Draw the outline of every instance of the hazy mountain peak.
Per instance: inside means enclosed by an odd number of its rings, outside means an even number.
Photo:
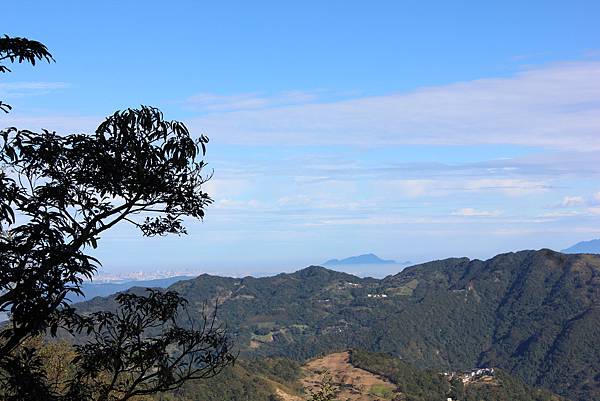
[[[561,251],[567,253],[581,253],[600,254],[600,239],[591,239],[593,240],[579,242]]]
[[[348,265],[365,264],[394,264],[397,262],[393,260],[385,260],[380,258],[376,255],[372,253],[367,253],[369,254],[365,254],[349,257],[342,259],[331,259],[323,263],[326,266]]]

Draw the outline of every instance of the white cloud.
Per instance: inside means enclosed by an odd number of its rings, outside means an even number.
[[[0,96],[5,97],[13,98],[31,96],[46,94],[56,90],[63,89],[69,87],[69,84],[64,82],[44,82],[34,81],[30,82],[20,81],[15,82],[6,82],[0,83]]]
[[[235,209],[259,209],[265,207],[260,201],[252,199],[250,200],[236,200],[223,198],[218,200],[213,206],[217,209],[222,209],[226,210]]]
[[[61,133],[89,132],[93,132],[104,119],[104,117],[95,118],[91,117],[69,115],[27,116],[14,112],[10,112],[2,122],[2,127],[10,126],[14,126],[22,129],[39,130],[43,128]]]
[[[453,216],[476,217],[494,217],[500,215],[501,212],[497,210],[491,211],[482,210],[478,210],[473,208],[462,208],[452,213]]]
[[[445,145],[510,144],[561,149],[600,150],[600,62],[585,61],[552,65],[523,71],[510,77],[482,79],[441,86],[422,88],[411,92],[361,98],[317,104],[304,104],[273,108],[217,113],[194,119],[190,125],[211,133],[211,138],[224,143],[265,144],[330,144],[359,145],[424,144]]]
[[[560,206],[565,207],[574,207],[583,205],[585,203],[585,199],[583,197],[579,196],[565,196],[560,204]]]
[[[410,198],[414,198],[424,196],[430,194],[434,189],[435,185],[435,181],[429,180],[418,180],[396,180],[384,181],[380,184],[386,186],[398,192],[402,196]]]
[[[202,186],[202,190],[209,194],[214,199],[218,201],[222,199],[228,199],[242,195],[243,195],[252,189],[253,185],[250,180],[242,179],[226,179],[212,178]]]
[[[258,93],[246,93],[230,95],[222,95],[211,93],[201,93],[188,97],[183,103],[185,107],[196,111],[215,112],[262,109],[290,105],[295,105],[315,101],[318,97],[319,91],[286,91],[273,95],[269,95]]]
[[[297,207],[299,206],[304,207],[313,205],[313,200],[309,197],[305,195],[290,195],[281,197],[277,200],[277,204],[284,207],[289,206]]]
[[[499,179],[485,179],[479,179],[467,181],[465,185],[465,189],[476,191],[498,191],[510,196],[519,196],[537,194],[545,192],[550,188],[546,182],[533,180],[505,178]]]
[[[555,212],[550,212],[542,214],[540,217],[543,218],[553,218],[572,217],[581,215],[581,212],[577,211],[553,211]]]

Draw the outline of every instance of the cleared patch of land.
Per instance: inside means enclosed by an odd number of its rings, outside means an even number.
[[[349,352],[340,352],[331,354],[308,362],[304,367],[306,374],[302,381],[303,385],[308,395],[310,390],[317,391],[326,371],[332,379],[332,383],[338,390],[336,398],[340,400],[361,401],[371,401],[388,400],[392,398],[394,390],[396,386],[384,378],[369,372],[365,370],[354,367],[349,361]]]

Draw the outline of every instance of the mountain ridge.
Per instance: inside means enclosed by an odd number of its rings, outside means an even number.
[[[212,302],[219,300],[219,317],[230,328],[243,356],[279,356],[302,360],[326,353],[354,348],[390,353],[420,368],[452,371],[484,367],[499,367],[530,385],[544,387],[562,395],[581,401],[600,397],[600,367],[596,363],[600,358],[600,330],[600,311],[596,305],[600,305],[600,256],[563,254],[547,249],[505,253],[486,260],[451,258],[416,265],[383,279],[363,278],[317,266],[269,277],[226,278],[206,275],[172,285],[169,289],[178,291],[194,305],[199,305],[207,299]],[[107,308],[109,298],[90,301],[81,305],[86,309]]]

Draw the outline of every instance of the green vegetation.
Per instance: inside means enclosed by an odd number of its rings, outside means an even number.
[[[418,369],[398,359],[388,355],[357,350],[352,350],[351,355],[352,365],[387,378],[397,387],[386,385],[373,385],[369,390],[369,394],[384,400],[405,401],[436,401],[450,399],[461,401],[564,401],[566,400],[545,390],[531,388],[520,381],[501,371],[497,373],[492,382],[477,382],[464,385],[460,379],[451,379],[435,371]],[[182,389],[172,393],[162,394],[154,399],[169,401],[273,401],[280,400],[277,394],[277,389],[310,401],[331,401],[335,399],[336,387],[328,373],[324,372],[320,386],[315,391],[303,392],[300,382],[303,370],[299,364],[291,360],[280,358],[260,358],[262,359],[240,360],[234,366],[228,368],[217,377],[203,381],[194,381],[186,383]]]
[[[396,358],[383,354],[354,350],[351,354],[351,363],[356,366],[387,378],[399,387],[397,391],[401,394],[398,399],[408,401],[436,401],[450,398],[461,401],[512,401],[516,400],[529,401],[558,401],[563,399],[547,391],[532,388],[502,372],[497,372],[493,382],[485,383],[476,382],[471,384],[464,385],[460,379],[451,380],[437,372],[417,369]]]
[[[316,391],[310,391],[310,396],[309,401],[335,401],[336,392],[336,388],[332,382],[332,378],[327,371],[323,373],[320,385]]]
[[[199,381],[189,381],[178,391],[159,395],[154,399],[168,401],[278,401],[276,394],[276,388],[285,389],[286,393],[301,394],[302,390],[299,380],[301,372],[299,364],[293,361],[279,358],[261,358],[263,359],[240,360],[233,366],[227,368],[216,377]]]
[[[355,348],[396,355],[409,365],[438,372],[465,370],[483,366],[499,368],[531,386],[546,388],[575,400],[600,399],[600,329],[600,255],[567,255],[547,250],[503,254],[486,261],[462,258],[436,261],[413,267],[381,280],[361,278],[315,266],[293,273],[261,278],[227,278],[204,275],[192,280],[177,283],[169,288],[179,292],[194,305],[200,306],[207,300],[220,299],[219,316],[231,330],[242,357],[279,356],[300,361],[323,354]],[[109,299],[97,299],[81,305],[85,310],[103,310],[112,303]],[[250,349],[250,341],[271,332],[273,341],[256,343]]]
[[[354,350],[351,354],[350,362],[355,366],[368,371],[385,377],[398,386],[397,390],[410,400],[423,400],[444,399],[443,397],[451,393],[450,383],[441,375],[437,372],[426,370],[420,370],[396,358],[383,354]]]
[[[418,369],[394,357],[384,354],[353,350],[350,361],[352,365],[387,378],[395,387],[388,385],[373,385],[368,393],[384,400],[405,401],[433,401],[444,400],[449,397],[459,401],[563,401],[565,400],[544,390],[534,389],[502,371],[497,372],[493,382],[472,383],[464,386],[461,380],[448,378],[435,371]],[[254,358],[250,359],[239,359],[235,364],[224,369],[218,376],[202,380],[188,381],[179,389],[144,398],[138,397],[135,401],[281,401],[277,390],[311,401],[334,400],[337,386],[326,371],[323,375],[321,386],[312,392],[304,391],[301,382],[304,373],[301,365],[295,361],[283,358]],[[41,345],[41,340],[37,339],[39,348],[44,355],[48,376],[58,382],[63,382],[74,374],[70,362],[75,355],[73,347],[67,342],[52,342]]]
[[[384,385],[383,385],[376,384],[371,386],[370,393],[371,394],[384,399],[393,399],[395,395],[394,389]]]

